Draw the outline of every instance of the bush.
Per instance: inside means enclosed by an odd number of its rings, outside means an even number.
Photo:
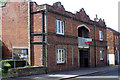
[[[16,67],[24,67],[26,65],[26,61],[15,61],[16,65]],[[14,68],[14,61],[10,61],[7,63],[11,64],[11,68]]]
[[[11,67],[9,68],[14,68],[14,61],[11,59],[7,59],[9,60],[2,60],[2,67],[3,69],[5,65],[9,66]],[[26,61],[15,61],[16,65],[16,67],[24,67],[26,65]],[[10,64],[11,65],[9,65],[9,64]]]
[[[12,59],[8,59],[0,61],[0,64],[2,64],[1,68],[2,66],[2,75],[0,72],[0,75],[6,77],[8,72],[8,69],[13,68],[14,68],[14,61]],[[16,63],[16,68],[20,68],[18,67],[25,68],[26,66],[26,62],[27,61],[15,61]],[[31,67],[29,66],[27,66],[27,67]]]
[[[11,68],[11,66],[8,62],[3,60],[2,63],[2,73],[0,75],[1,75],[5,77],[6,77],[7,73],[9,68]],[[1,62],[0,61],[0,63],[1,63]]]
[[[2,64],[2,68],[8,70],[10,67],[11,69],[11,65],[6,61],[3,61]]]

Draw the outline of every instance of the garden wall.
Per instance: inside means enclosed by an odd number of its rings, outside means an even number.
[[[45,74],[46,72],[46,68],[44,67],[30,67],[28,68],[12,68],[8,70],[8,77],[18,77],[27,76],[34,75]]]

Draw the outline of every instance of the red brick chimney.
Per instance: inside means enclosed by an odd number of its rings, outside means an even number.
[[[99,21],[96,13],[96,18],[94,18],[94,21],[98,22]]]

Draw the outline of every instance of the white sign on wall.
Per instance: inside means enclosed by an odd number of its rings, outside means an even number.
[[[109,59],[109,65],[115,65],[115,55],[114,54],[110,54],[108,55]]]

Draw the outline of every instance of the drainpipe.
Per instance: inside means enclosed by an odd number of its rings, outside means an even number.
[[[44,55],[45,57],[44,53],[45,55],[45,49],[44,51],[45,47],[45,43],[44,45],[45,37],[45,28],[44,30],[45,26],[45,20],[44,15],[45,17],[45,12],[44,11],[40,12],[42,13],[42,56],[43,54],[42,61],[42,65],[44,65]]]
[[[45,35],[45,43],[46,41],[45,48],[45,62],[46,72],[47,75],[48,71],[48,67],[47,69],[48,65],[48,57],[47,59],[48,55],[47,57],[48,51],[48,43],[47,45],[48,41],[47,43],[48,39],[47,41],[48,35]],[[45,34],[48,34],[48,30],[47,17],[47,6],[46,5],[44,6],[45,10],[45,28],[44,26],[45,30]]]
[[[31,38],[31,33],[30,20],[30,1],[28,0],[28,53],[29,65],[31,65],[31,39],[30,36]]]
[[[96,66],[96,32],[95,23],[94,26],[94,50],[95,62],[95,68]]]

